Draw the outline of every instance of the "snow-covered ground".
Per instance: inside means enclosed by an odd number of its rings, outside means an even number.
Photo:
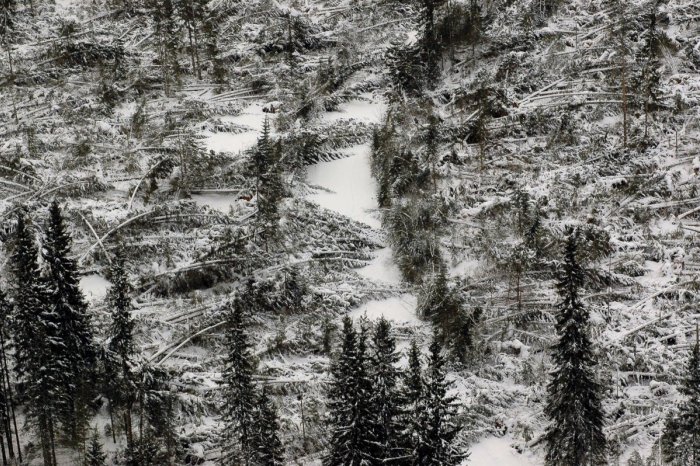
[[[472,466],[540,466],[542,462],[529,455],[519,453],[510,446],[511,440],[509,437],[488,437],[483,439],[471,447],[469,459],[462,464]]]
[[[381,218],[377,203],[377,184],[370,171],[370,144],[363,144],[346,150],[348,157],[333,161],[316,163],[308,168],[307,183],[312,186],[321,187],[309,195],[309,199],[323,207],[332,210],[376,229],[381,229]],[[419,326],[423,324],[416,312],[417,297],[409,292],[401,295],[367,302],[355,309],[349,314],[353,319],[366,318],[372,320],[384,317],[399,326]],[[470,458],[463,464],[473,466],[536,466],[542,463],[535,458],[518,453],[511,445],[511,438],[487,437],[472,445]],[[357,270],[358,274],[377,283],[400,285],[402,281],[400,272],[393,259],[393,252],[389,246],[377,251],[370,264]],[[384,110],[382,105],[372,106],[364,102],[343,104],[339,111],[326,114],[323,119],[330,121],[353,118],[374,123]],[[472,275],[481,265],[479,260],[465,260],[455,265],[451,271],[454,275]],[[401,341],[397,348],[402,349],[407,348],[406,341]]]
[[[308,168],[307,182],[312,185],[321,186],[329,191],[318,190],[310,196],[311,200],[328,209],[333,210],[354,220],[364,223],[374,228],[380,228],[381,224],[377,211],[377,201],[376,197],[377,187],[375,180],[371,175],[369,162],[370,148],[366,145],[360,145],[346,150],[348,157],[328,162],[321,162],[313,165]]]
[[[365,317],[371,320],[377,319],[383,316],[387,320],[392,321],[396,324],[407,324],[420,325],[421,321],[417,316],[415,311],[416,307],[416,296],[409,294],[402,295],[381,300],[374,300],[366,303],[351,312],[350,316],[355,319]]]
[[[263,105],[259,103],[254,103],[244,109],[240,114],[225,116],[221,118],[222,123],[239,126],[242,128],[242,132],[204,132],[204,143],[207,150],[237,154],[249,149],[254,146],[263,127],[264,120],[270,114],[263,112]]]
[[[91,301],[98,302],[104,299],[111,284],[107,279],[98,274],[84,275],[80,280],[80,287],[87,299]]]
[[[229,213],[231,206],[238,201],[238,194],[210,193],[204,194],[192,194],[191,197],[198,205],[205,205],[226,214]]]
[[[398,285],[402,283],[401,273],[398,267],[394,261],[393,252],[391,247],[385,247],[375,252],[375,258],[368,265],[357,270],[360,275],[376,282],[381,282]]]
[[[381,218],[377,202],[377,184],[371,173],[370,166],[370,148],[368,143],[346,149],[348,157],[327,162],[320,162],[308,167],[307,180],[308,185],[322,187],[309,195],[310,199],[323,207],[341,214],[376,229],[381,229]],[[397,296],[368,302],[351,312],[350,316],[354,318],[366,317],[371,320],[383,316],[397,324],[420,325],[421,321],[416,314],[416,296],[407,293]],[[386,247],[376,252],[375,258],[365,267],[358,269],[359,274],[375,282],[396,285],[402,284],[400,272],[393,260],[393,254],[390,247]],[[356,119],[373,123],[378,123],[385,108],[382,103],[356,101],[341,105],[339,111],[326,113],[324,119],[331,122],[341,119]]]

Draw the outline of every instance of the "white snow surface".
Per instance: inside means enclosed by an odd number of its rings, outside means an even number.
[[[260,103],[254,103],[243,110],[239,115],[231,116],[225,116],[221,118],[222,122],[244,126],[249,130],[238,133],[220,132],[213,133],[208,131],[203,133],[205,137],[205,147],[216,152],[225,152],[238,154],[251,148],[255,145],[262,130],[265,118],[270,114],[263,112],[263,105]]]
[[[106,297],[107,291],[111,284],[107,279],[98,274],[92,274],[81,277],[79,285],[86,298],[90,301],[100,301]]]
[[[397,285],[402,283],[401,273],[393,258],[393,251],[389,246],[376,251],[374,259],[368,265],[357,270],[358,274],[373,281],[383,282]]]
[[[310,199],[323,207],[341,214],[376,229],[381,229],[381,223],[376,196],[377,184],[371,174],[370,165],[370,148],[368,143],[346,149],[348,157],[328,162],[320,162],[308,167],[307,181],[310,185],[322,188],[309,195]],[[420,325],[421,321],[416,314],[416,296],[409,294],[404,294],[385,299],[369,301],[350,313],[350,317],[355,318],[365,317],[371,320],[383,317],[397,324]],[[365,267],[358,269],[358,274],[377,283],[386,283],[392,285],[400,285],[402,281],[400,272],[393,259],[393,254],[390,246],[377,251],[374,259]],[[374,123],[379,122],[385,108],[384,103],[357,101],[341,105],[339,112],[328,112],[323,118],[333,121],[343,118],[353,118]]]
[[[421,320],[417,316],[415,312],[416,304],[416,297],[410,294],[401,294],[403,295],[387,298],[388,299],[370,301],[364,304],[357,309],[353,310],[349,315],[354,319],[365,317],[371,320],[376,320],[383,316],[386,319],[395,323],[410,324],[420,324]]]
[[[323,207],[337,212],[359,222],[364,223],[374,228],[382,226],[376,211],[377,205],[376,195],[377,189],[376,181],[372,178],[369,163],[370,149],[366,144],[347,149],[349,156],[345,158],[328,162],[321,162],[311,165],[308,169],[307,182],[312,185],[320,186],[328,190],[319,190],[310,196],[311,200]]]
[[[463,463],[464,466],[538,466],[543,463],[528,455],[519,453],[510,446],[511,440],[509,437],[488,437],[481,440],[470,448],[470,455],[468,460]]]
[[[370,123],[380,123],[387,106],[382,101],[372,100],[365,101],[361,100],[352,100],[339,105],[337,111],[327,112],[323,117],[324,120],[330,122],[341,120],[348,120],[353,119],[361,122]]]
[[[206,205],[225,214],[229,214],[231,206],[238,202],[238,194],[207,193],[205,194],[192,194],[192,199],[199,205]]]

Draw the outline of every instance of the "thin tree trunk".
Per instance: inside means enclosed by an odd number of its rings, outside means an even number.
[[[127,441],[127,446],[132,447],[133,445],[133,435],[131,421],[132,423],[131,416],[131,407],[129,407],[125,410],[124,417],[125,429],[125,433]]]
[[[188,33],[188,37],[190,49],[190,56],[193,74],[197,74],[195,55],[194,48],[194,42],[192,33],[192,29],[193,25],[191,25],[191,24],[187,26]]]
[[[44,466],[53,466],[52,459],[49,436],[49,432],[47,416],[45,412],[46,411],[42,411],[39,421],[40,437],[41,438],[42,454],[44,462]]]
[[[21,446],[18,431],[11,384],[9,373],[9,369],[5,352],[2,351],[0,364],[2,365],[2,372],[4,372],[4,378],[7,385],[7,398],[9,405],[14,430],[19,462],[22,463],[23,459],[22,458]],[[4,337],[0,336],[0,341],[2,342],[2,346],[4,349]]]
[[[5,370],[4,365],[0,359],[0,391],[3,402],[2,411],[4,435],[7,442],[8,447],[7,451],[9,454],[10,459],[14,459],[14,454],[12,442],[12,433],[10,421],[10,414],[8,392],[5,381]],[[5,350],[2,335],[0,335],[0,350],[2,353],[2,361],[5,357]],[[4,463],[5,461],[5,449],[3,443],[3,449],[2,453]]]
[[[11,52],[11,48],[9,44],[7,44],[7,52],[8,56],[9,72],[10,76],[13,76],[13,65]]]
[[[649,105],[647,101],[645,104],[645,138],[649,137],[648,136],[648,125],[649,109]]]
[[[108,409],[110,420],[111,426],[111,430],[113,441],[116,445],[116,435],[115,430],[116,432],[116,427],[114,422],[113,411],[113,404],[112,400],[109,400],[109,405]]]
[[[624,149],[627,149],[628,143],[628,97],[627,80],[626,65],[623,65],[621,70],[622,76],[622,81],[621,85],[622,89],[622,99],[623,121],[623,145]]]
[[[141,387],[139,395],[139,438],[142,443],[143,440],[143,435],[144,413],[144,401],[143,390]],[[143,385],[143,377],[141,381]]]
[[[53,463],[51,463],[55,466],[57,466],[58,465],[56,456],[55,437],[53,421],[53,416],[50,416],[49,421],[49,430],[50,440],[51,454]]]
[[[197,77],[200,81],[202,78],[201,67],[201,63],[199,55],[199,49],[197,32],[196,27],[193,31],[194,43],[194,53],[196,64],[197,73]]]
[[[8,466],[7,458],[4,440],[0,436],[0,448],[2,456],[3,464],[4,466]]]

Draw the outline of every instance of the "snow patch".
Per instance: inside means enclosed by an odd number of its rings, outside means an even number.
[[[310,199],[323,207],[334,211],[375,228],[380,228],[381,224],[378,215],[375,211],[377,207],[377,201],[376,197],[377,187],[375,180],[371,176],[369,160],[370,154],[370,148],[366,145],[360,145],[345,150],[349,156],[345,158],[328,162],[319,162],[308,167],[307,182],[327,189],[328,191],[318,191],[310,195]]]
[[[111,286],[111,282],[98,274],[84,275],[80,280],[79,285],[83,293],[88,300],[89,301],[98,301],[103,300],[106,296],[108,288]]]
[[[401,284],[402,280],[401,273],[393,258],[393,251],[389,246],[376,251],[375,257],[368,265],[357,270],[358,274],[368,279],[375,281],[393,284]]]
[[[383,317],[388,320],[397,323],[420,324],[421,321],[416,314],[415,310],[417,305],[417,301],[415,296],[408,294],[404,294],[399,296],[380,300],[369,301],[350,313],[350,317],[354,319],[364,317],[370,320],[375,320]]]
[[[542,464],[534,458],[527,455],[519,454],[516,450],[511,447],[511,440],[507,437],[487,437],[471,447],[471,453],[469,459],[462,464],[465,466],[537,466]]]

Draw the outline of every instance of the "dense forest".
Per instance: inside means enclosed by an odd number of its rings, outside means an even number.
[[[0,0],[0,454],[2,465],[462,466],[700,465],[700,63],[700,4],[693,0]]]

